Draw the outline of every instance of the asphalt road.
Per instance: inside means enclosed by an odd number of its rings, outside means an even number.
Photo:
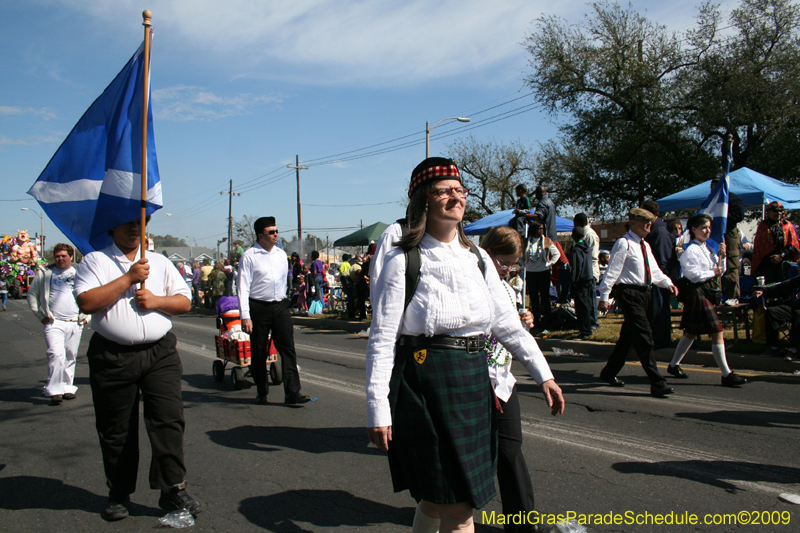
[[[799,507],[777,500],[780,493],[800,494],[800,414],[798,410],[800,379],[791,375],[741,372],[752,382],[739,390],[720,387],[718,370],[687,366],[690,380],[672,381],[677,394],[663,400],[650,397],[646,377],[637,362],[628,364],[620,375],[628,386],[615,390],[595,380],[603,361],[589,357],[547,357],[569,403],[564,417],[551,418],[536,385],[516,366],[522,405],[525,453],[534,482],[538,512],[553,514],[575,513],[618,517],[619,525],[592,525],[588,531],[799,531]],[[410,531],[414,504],[407,493],[393,494],[385,455],[369,445],[365,430],[364,356],[366,337],[338,332],[295,329],[304,392],[316,400],[301,407],[284,407],[282,387],[273,387],[266,406],[254,406],[255,389],[250,381],[243,390],[234,391],[228,373],[221,384],[212,379],[214,321],[212,317],[184,316],[173,321],[184,366],[184,394],[187,421],[186,446],[189,491],[205,507],[192,531],[267,531],[285,533],[340,531]],[[143,531],[158,527],[158,492],[149,489],[147,480],[150,452],[143,424],[140,429],[140,481],[128,519],[106,524],[98,515],[107,498],[94,420],[85,355],[80,355],[76,379],[78,398],[52,407],[40,393],[46,376],[45,347],[40,326],[22,301],[9,301],[9,312],[0,313],[0,333],[5,345],[0,360],[0,531],[125,531]],[[694,514],[700,523],[694,526],[635,524],[671,512],[673,517]],[[776,525],[704,525],[703,519],[732,520],[714,514],[738,515],[739,519],[790,521]],[[491,512],[500,513],[499,499],[475,514],[478,531],[498,533],[503,528],[490,524]],[[85,353],[91,331],[85,331],[80,353]]]

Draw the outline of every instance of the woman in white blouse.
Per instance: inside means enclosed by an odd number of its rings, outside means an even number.
[[[712,342],[712,353],[722,373],[721,384],[728,387],[735,387],[746,383],[746,379],[739,376],[730,370],[727,363],[722,326],[714,305],[708,298],[705,289],[719,289],[718,279],[725,270],[720,264],[719,257],[711,251],[706,243],[711,233],[712,218],[705,214],[697,214],[688,220],[687,225],[692,241],[680,258],[682,273],[689,283],[687,287],[680,290],[684,295],[684,305],[681,326],[685,333],[679,342],[667,372],[678,379],[687,379],[688,375],[680,368],[680,363],[696,338],[702,334],[709,334]],[[724,244],[720,244],[720,249],[724,254]]]
[[[564,412],[563,396],[533,338],[523,328],[515,308],[485,252],[471,249],[461,224],[469,191],[462,184],[459,170],[451,159],[428,158],[411,173],[407,227],[401,239],[387,250],[378,248],[370,275],[373,315],[367,352],[367,425],[371,443],[388,452],[394,491],[408,490],[418,504],[413,532],[474,531],[471,509],[482,507],[495,496],[494,481],[496,459],[494,399],[486,363],[485,336],[492,332],[525,366],[539,384],[553,415]],[[406,251],[418,247],[422,261],[412,298],[406,306]],[[481,272],[478,253],[486,268]],[[398,227],[390,227],[387,233],[398,232]]]

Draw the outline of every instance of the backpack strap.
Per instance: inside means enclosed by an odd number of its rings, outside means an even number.
[[[405,292],[404,313],[410,303],[415,293],[419,283],[421,270],[421,254],[418,246],[404,251],[406,271],[405,276]],[[469,249],[477,257],[479,266],[485,278],[486,272],[486,264],[476,245],[472,244]]]

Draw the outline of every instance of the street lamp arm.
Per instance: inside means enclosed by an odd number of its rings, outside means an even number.
[[[460,122],[470,122],[470,118],[468,117],[447,117],[437,122],[434,126],[429,128],[428,132],[432,131],[433,129],[443,122],[449,120],[457,120]]]

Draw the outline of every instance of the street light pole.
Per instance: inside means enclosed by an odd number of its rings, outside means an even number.
[[[303,248],[302,225],[300,194],[300,170],[307,169],[310,167],[306,166],[301,166],[299,162],[299,155],[296,155],[296,166],[287,165],[287,168],[292,168],[296,170],[297,192],[297,204],[298,226],[298,241],[300,262],[303,260]]]
[[[470,122],[470,117],[448,117],[441,120],[431,127],[429,121],[426,121],[426,160],[430,155],[430,132],[440,124],[445,121],[450,120],[456,120],[460,122],[466,123]]]
[[[26,211],[32,211],[40,217],[40,256],[44,260],[44,245],[43,222],[43,214],[33,209],[25,208],[21,208],[21,210]]]

